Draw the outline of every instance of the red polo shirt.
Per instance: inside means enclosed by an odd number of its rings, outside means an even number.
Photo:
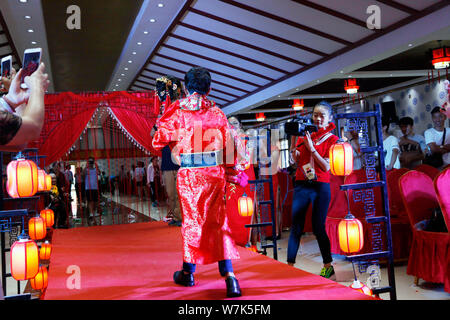
[[[312,156],[312,161],[316,174],[318,182],[323,182],[330,183],[330,171],[323,171],[319,164],[315,163],[315,160],[311,153],[305,146],[307,142],[306,137],[298,137],[296,145],[298,145],[304,141],[304,144],[296,149],[301,153],[297,162],[296,180],[307,180],[306,176],[304,175],[302,167],[311,161]],[[316,150],[322,158],[327,159],[329,158],[329,151],[332,145],[336,143],[339,138],[335,135],[331,134],[327,139],[319,144],[315,144],[320,140],[320,138],[313,140]]]

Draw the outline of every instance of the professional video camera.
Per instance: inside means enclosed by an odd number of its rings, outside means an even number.
[[[302,116],[294,116],[293,121],[287,122],[285,124],[285,129],[284,129],[286,134],[296,136],[305,136],[306,132],[310,132],[310,133],[318,131],[318,127],[314,124],[312,123],[312,119],[308,117]]]

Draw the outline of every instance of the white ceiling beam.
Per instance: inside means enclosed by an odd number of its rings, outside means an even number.
[[[387,71],[354,71],[356,72],[338,74],[335,78],[357,78],[355,79],[362,78],[377,78],[400,77],[416,77],[427,76],[430,70],[389,70]]]
[[[334,78],[339,74],[344,73],[349,73],[390,57],[425,43],[429,41],[447,37],[450,32],[450,27],[448,23],[448,18],[450,15],[450,6],[446,6],[441,9],[401,27],[354,49],[337,56],[325,62],[300,73],[294,75],[286,79],[237,101],[227,106],[222,109],[226,115],[230,115],[241,112],[253,109],[273,100],[279,95],[283,96],[294,94],[299,91],[310,87]]]

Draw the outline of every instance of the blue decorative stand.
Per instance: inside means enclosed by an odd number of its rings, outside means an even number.
[[[376,227],[374,230],[380,230],[378,235],[381,243],[381,224],[384,223],[385,237],[387,241],[387,251],[377,250],[370,253],[348,256],[347,259],[353,262],[372,261],[376,261],[379,259],[387,259],[387,266],[389,285],[385,287],[372,288],[372,292],[377,295],[381,293],[390,292],[390,300],[396,300],[396,293],[393,256],[391,227],[388,195],[383,144],[381,116],[380,104],[374,105],[375,111],[356,113],[335,114],[335,119],[339,122],[340,119],[347,119],[351,126],[362,128],[366,130],[363,134],[363,138],[369,142],[369,131],[370,127],[368,119],[375,118],[376,139],[377,145],[373,146],[361,144],[361,152],[365,155],[366,163],[366,174],[368,181],[364,183],[359,183],[343,185],[339,188],[344,191],[351,190],[366,190],[379,187],[382,188],[383,216],[372,217],[366,213],[366,221]],[[380,180],[377,180],[376,159],[372,153],[378,153],[379,176]],[[370,207],[375,209],[375,205],[372,202]],[[363,125],[358,127],[358,123]],[[373,195],[373,191],[369,194]]]

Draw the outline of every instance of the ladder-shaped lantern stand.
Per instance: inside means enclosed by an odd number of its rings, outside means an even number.
[[[247,228],[258,228],[261,239],[261,247],[263,250],[263,255],[267,254],[266,248],[273,248],[273,258],[278,261],[277,246],[277,242],[276,221],[275,212],[274,193],[272,181],[272,176],[270,170],[268,170],[267,178],[261,179],[249,180],[248,182],[255,185],[257,192],[261,192],[264,197],[264,185],[268,183],[270,199],[268,200],[260,200],[260,194],[257,194],[255,198],[257,209],[262,208],[266,206],[270,206],[271,216],[271,222],[262,222],[244,225]],[[268,132],[266,134],[267,148],[267,164],[262,164],[260,160],[260,140],[259,129],[256,137],[256,150],[259,172],[261,173],[261,168],[271,168],[272,161],[271,158],[271,129],[264,129]],[[272,226],[272,244],[263,244],[263,236],[259,228]],[[255,210],[254,214],[258,214],[262,210]],[[259,190],[257,186],[263,186]]]
[[[380,105],[376,104],[373,111],[358,113],[336,114],[335,117],[336,120],[343,119],[367,119],[373,117],[375,118],[376,138],[377,146],[361,147],[361,152],[367,154],[377,152],[380,176],[380,180],[378,181],[343,185],[339,188],[344,191],[351,190],[371,189],[378,187],[382,187],[383,216],[371,217],[366,217],[367,223],[375,224],[376,223],[384,223],[385,227],[384,229],[387,242],[387,250],[356,255],[346,256],[349,261],[364,261],[375,260],[383,258],[387,258],[388,264],[387,266],[389,285],[385,287],[373,288],[372,292],[377,295],[381,293],[390,292],[390,300],[396,300],[396,293],[392,241],[391,224],[390,219],[389,204],[383,145],[381,114]]]

